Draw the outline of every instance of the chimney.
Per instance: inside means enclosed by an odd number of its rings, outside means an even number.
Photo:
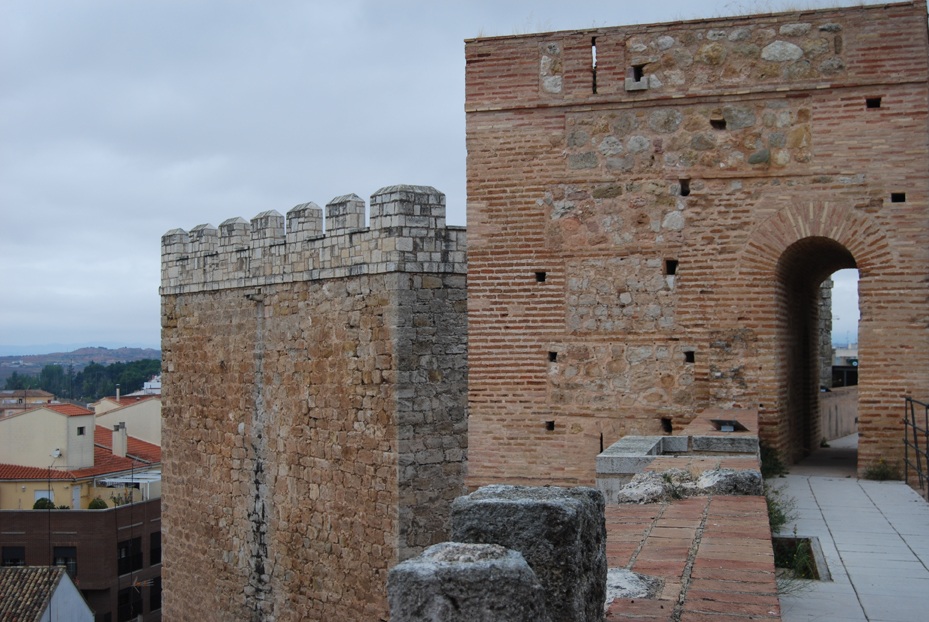
[[[116,384],[116,402],[119,403],[120,401],[120,385],[118,384]]]
[[[127,453],[128,439],[128,435],[125,422],[121,422],[113,426],[112,441],[112,452],[114,456],[125,458]]]

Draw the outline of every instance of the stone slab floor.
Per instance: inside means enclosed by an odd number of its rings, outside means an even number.
[[[882,482],[858,480],[838,456],[855,440],[847,438],[830,442],[835,451],[818,451],[811,459],[792,468],[790,475],[775,481],[795,503],[796,519],[782,531],[786,535],[818,536],[833,581],[829,582],[802,581],[795,592],[780,596],[782,619],[786,622],[859,622],[909,622],[929,620],[929,505],[911,488],[901,482]]]

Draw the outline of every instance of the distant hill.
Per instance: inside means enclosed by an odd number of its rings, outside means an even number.
[[[56,364],[66,368],[72,364],[75,372],[81,370],[92,362],[102,365],[110,365],[114,363],[126,363],[146,359],[161,359],[161,350],[149,348],[135,348],[123,347],[114,349],[102,347],[85,347],[69,352],[58,352],[54,353],[11,356],[0,356],[0,384],[15,371],[20,374],[37,375],[45,365]]]

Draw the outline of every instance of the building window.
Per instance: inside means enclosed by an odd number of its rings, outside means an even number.
[[[161,564],[161,531],[150,534],[150,560],[149,565]]]
[[[155,611],[161,609],[162,580],[160,576],[153,579],[150,591],[150,611]]]
[[[39,489],[34,491],[34,501],[38,501],[39,499],[44,498],[48,499],[54,503],[54,491],[47,488],[43,489]]]
[[[141,591],[134,587],[129,587],[123,589],[118,592],[118,601],[117,618],[118,622],[128,622],[135,619],[143,613],[143,601]]]
[[[54,564],[57,566],[64,566],[73,580],[77,575],[77,562],[76,547],[57,546],[53,548]]]
[[[85,426],[78,426],[77,429],[77,435],[80,436],[84,436],[85,434]]]
[[[25,546],[2,546],[2,566],[25,566]]]
[[[118,574],[121,575],[142,569],[143,564],[142,559],[141,537],[131,539],[118,542],[117,547],[118,569]]]

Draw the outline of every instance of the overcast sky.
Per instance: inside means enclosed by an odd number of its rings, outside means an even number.
[[[4,0],[0,5],[0,260],[5,294],[0,310],[0,355],[93,345],[160,347],[160,238],[166,231],[240,216],[248,220],[268,208],[284,213],[299,202],[314,201],[322,206],[335,196],[353,192],[367,199],[379,187],[399,183],[432,185],[447,194],[449,224],[465,224],[464,38],[857,4],[861,2],[688,0],[634,1],[378,1],[96,0],[72,1]],[[856,334],[856,287],[839,284],[834,294],[851,310],[839,313],[836,334]]]

